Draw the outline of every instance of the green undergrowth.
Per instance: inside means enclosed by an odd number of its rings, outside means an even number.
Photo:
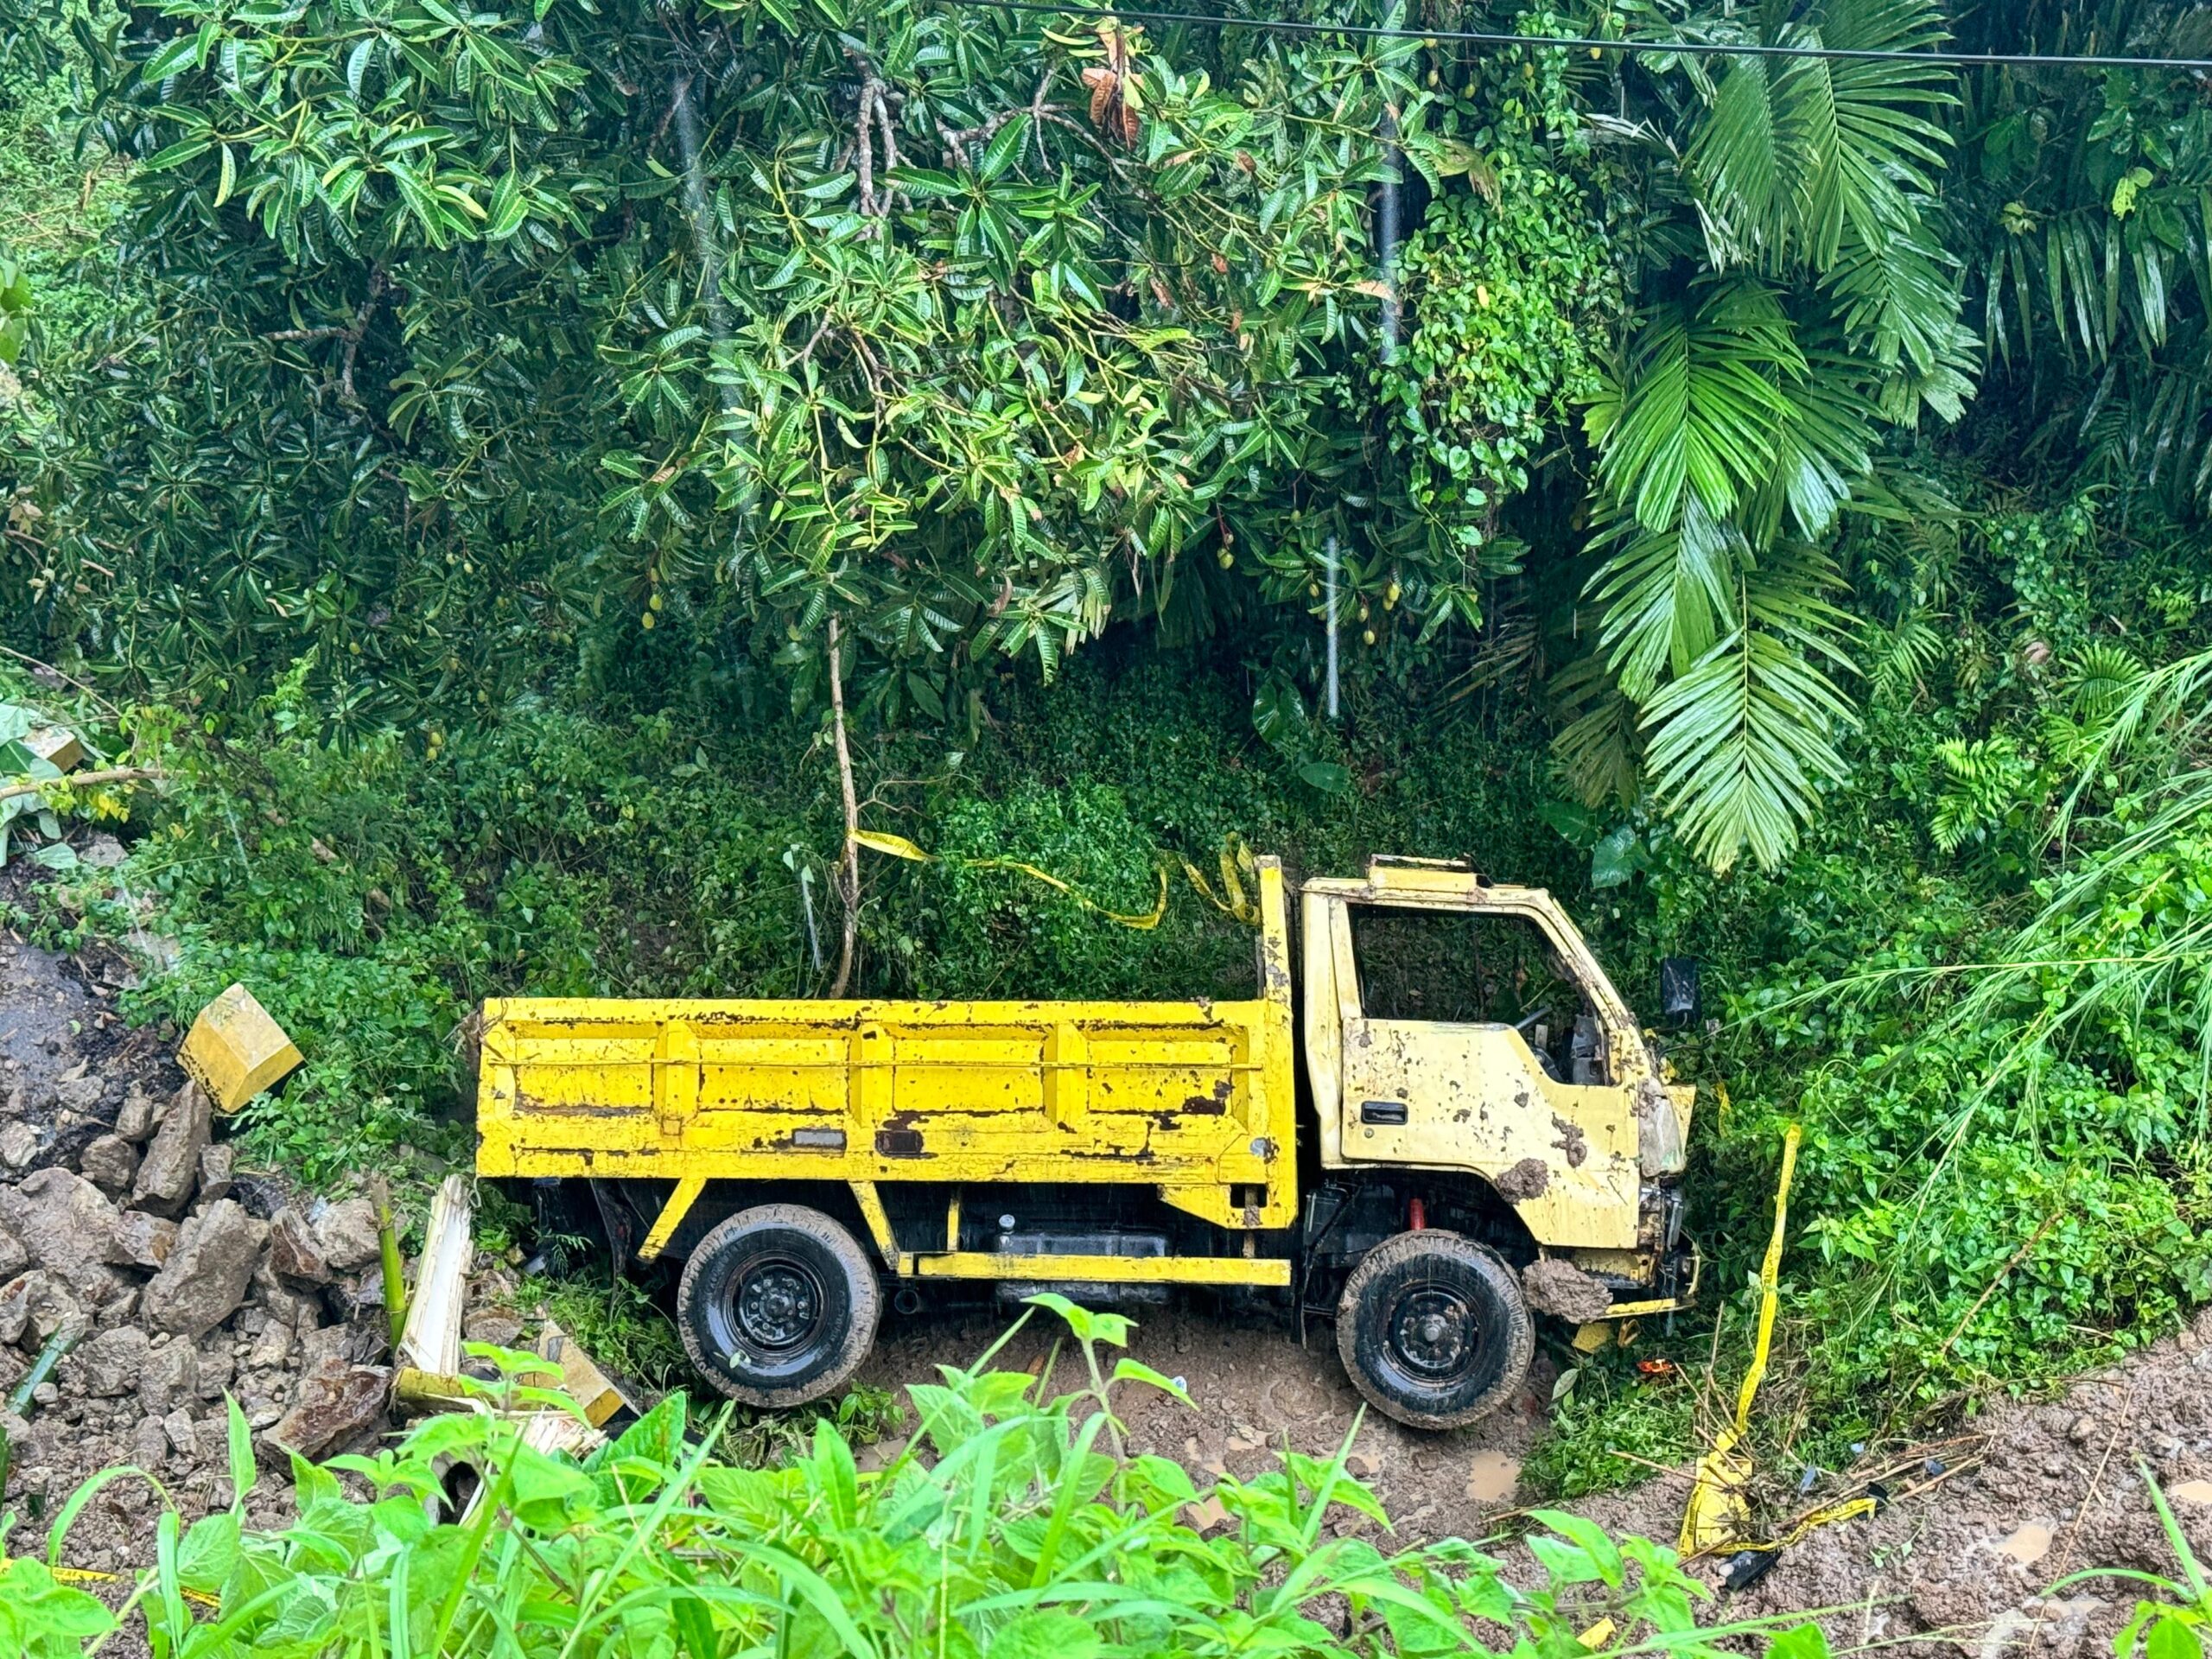
[[[868,854],[856,988],[867,994],[1169,996],[1237,994],[1249,985],[1249,937],[1171,874],[1166,918],[1152,931],[1121,927],[989,858],[1035,862],[1115,911],[1148,910],[1163,859],[1208,868],[1233,836],[1311,874],[1356,871],[1370,852],[1467,855],[1490,874],[1557,889],[1632,1004],[1651,1011],[1662,956],[1700,958],[1711,1027],[1667,1033],[1674,1065],[1702,1090],[1686,1189],[1706,1271],[1703,1306],[1622,1353],[1585,1363],[1530,1470],[1545,1490],[1577,1492],[1681,1457],[1699,1439],[1687,1398],[1635,1367],[1649,1356],[1725,1399],[1744,1367],[1784,1126],[1803,1124],[1762,1449],[1828,1468],[1952,1419],[1977,1395],[2044,1388],[2171,1330],[2212,1290],[2212,1177],[2202,1134],[2212,842],[2204,827],[2203,683],[2175,677],[2202,651],[2204,623],[2171,597],[2199,550],[2138,538],[2082,588],[2069,576],[2098,520],[2069,505],[1990,516],[1949,556],[1954,648],[1932,657],[1910,641],[1855,739],[1858,766],[1799,854],[1776,876],[1713,874],[1646,808],[1596,810],[1559,800],[1533,723],[1373,683],[1356,688],[1340,728],[1285,715],[1282,687],[1234,662],[1109,641],[1046,686],[1011,677],[977,718],[954,729],[855,734],[864,821],[947,857],[925,866]],[[247,1156],[329,1187],[371,1166],[431,1174],[468,1155],[472,1008],[501,994],[805,995],[826,989],[836,955],[836,774],[820,726],[717,692],[564,677],[487,715],[337,742],[296,671],[242,718],[76,709],[111,754],[154,756],[170,776],[127,793],[121,871],[64,873],[25,904],[47,943],[148,933],[173,942],[177,962],[129,999],[133,1017],[183,1021],[232,978],[245,980],[302,1042],[308,1065],[238,1123]],[[2115,645],[2094,623],[2128,607],[2164,620]]]
[[[1101,1659],[1123,1655],[1431,1656],[1512,1652],[1542,1659],[1660,1650],[1704,1659],[1768,1637],[1775,1659],[1825,1659],[1818,1629],[1767,1620],[1698,1627],[1712,1593],[1683,1573],[1674,1550],[1557,1512],[1536,1512],[1526,1560],[1513,1567],[1459,1539],[1401,1548],[1375,1496],[1334,1459],[1285,1452],[1281,1469],[1201,1491],[1175,1462],[1126,1452],[1117,1410],[1133,1391],[1179,1390],[1125,1353],[1128,1321],[1040,1296],[1071,1327],[1058,1361],[1077,1386],[1054,1398],[1051,1379],[975,1366],[907,1389],[918,1424],[914,1444],[878,1472],[859,1469],[843,1427],[825,1418],[804,1447],[775,1468],[735,1467],[685,1434],[684,1405],[674,1396],[582,1465],[529,1450],[501,1416],[480,1412],[426,1420],[389,1451],[291,1466],[298,1519],[266,1529],[247,1517],[257,1472],[244,1416],[230,1407],[232,1508],[186,1526],[162,1490],[156,1564],[130,1586],[120,1623],[143,1622],[153,1652],[197,1656],[495,1653],[528,1659],[581,1653],[696,1659],[739,1652],[826,1659]],[[0,1637],[32,1659],[89,1653],[120,1621],[99,1599],[56,1579],[86,1506],[104,1486],[149,1477],[119,1468],[88,1482],[22,1555],[0,1554]],[[485,1350],[507,1368],[494,1402],[542,1401],[534,1359]],[[474,1471],[474,1499],[453,1503],[448,1469]]]
[[[521,698],[495,719],[326,744],[296,674],[264,700],[256,721],[168,738],[166,785],[135,797],[130,862],[98,891],[69,890],[60,937],[124,928],[138,906],[177,946],[175,965],[132,997],[133,1014],[185,1022],[218,989],[242,979],[300,1040],[308,1063],[277,1098],[246,1108],[238,1127],[247,1154],[326,1185],[392,1156],[428,1169],[467,1154],[471,1008],[494,995],[805,995],[826,989],[837,955],[834,862],[840,834],[835,769],[815,728],[793,719],[749,725],[718,705],[649,711],[579,693]],[[939,734],[862,739],[858,757],[868,825],[908,836],[946,861],[925,867],[868,855],[857,991],[905,995],[1249,995],[1250,932],[1202,900],[1176,868],[1165,921],[1150,931],[1116,925],[1028,876],[968,861],[1015,858],[1049,871],[1112,910],[1148,912],[1162,868],[1185,856],[1210,873],[1233,837],[1313,871],[1356,870],[1370,850],[1471,855],[1504,878],[1571,879],[1575,854],[1524,809],[1543,784],[1541,758],[1525,736],[1501,741],[1470,721],[1433,732],[1378,706],[1346,754],[1360,783],[1332,793],[1306,784],[1295,763],[1255,740],[1242,672],[1156,660],[1137,664],[1077,664],[1052,688],[1010,685],[999,724],[955,747]]]

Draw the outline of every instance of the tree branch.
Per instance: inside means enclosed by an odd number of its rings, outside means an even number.
[[[844,901],[839,964],[830,993],[831,999],[843,998],[847,991],[855,957],[860,882],[857,835],[859,827],[857,798],[849,746],[842,680],[841,632],[838,616],[833,611],[828,621],[828,663],[833,718],[833,739],[839,775],[845,831],[841,880]]]
[[[0,786],[0,801],[36,793],[58,785],[89,787],[109,784],[164,779],[169,776],[162,768],[149,766],[116,768],[67,774],[62,777]]]

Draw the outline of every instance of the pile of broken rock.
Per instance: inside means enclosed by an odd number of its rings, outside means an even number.
[[[233,1181],[230,1147],[213,1141],[210,1103],[201,1088],[189,1082],[162,1103],[134,1089],[124,1098],[112,1127],[66,1159],[59,1145],[21,1161],[45,1165],[0,1186],[0,1391],[10,1390],[57,1331],[74,1339],[56,1375],[36,1389],[29,1418],[0,1417],[15,1454],[7,1503],[58,1503],[91,1471],[134,1464],[204,1506],[228,1503],[226,1394],[236,1397],[264,1450],[321,1458],[372,1438],[384,1428],[390,1388],[375,1215],[367,1200],[277,1205],[266,1183]]]

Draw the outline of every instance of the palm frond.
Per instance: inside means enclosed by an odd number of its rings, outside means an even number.
[[[1641,791],[1641,752],[1637,711],[1601,656],[1592,652],[1569,664],[1551,682],[1556,730],[1552,747],[1554,756],[1579,798],[1592,808],[1611,803],[1624,809],[1633,804]]]
[[[1637,334],[1624,374],[1591,409],[1585,423],[1600,448],[1599,483],[1612,498],[1631,503],[1636,519],[1649,530],[1667,530],[1678,523],[1685,492],[1694,491],[1709,516],[1724,518],[1767,474],[1774,461],[1774,429],[1791,411],[1777,385],[1783,376],[1802,377],[1805,365],[1777,295],[1764,284],[1740,276],[1701,284],[1690,300],[1657,306]]]
[[[1666,684],[1643,705],[1642,726],[1652,789],[1697,853],[1717,868],[1728,869],[1746,851],[1763,869],[1776,869],[1792,850],[1822,787],[1840,779],[1847,770],[1835,738],[1853,721],[1852,708],[1816,659],[1847,664],[1836,636],[1845,614],[1819,594],[1818,587],[1834,579],[1814,555],[1800,554],[1741,577],[1738,626],[1688,671]]]

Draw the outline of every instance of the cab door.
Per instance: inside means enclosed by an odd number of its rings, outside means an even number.
[[[1568,961],[1535,914],[1329,899],[1323,906],[1331,982],[1339,1039],[1333,1137],[1343,1165],[1405,1165],[1473,1173],[1491,1182],[1545,1246],[1625,1249],[1637,1244],[1640,1186],[1632,1079],[1613,1077],[1619,1051],[1605,1027],[1604,1010],[1576,985]]]

